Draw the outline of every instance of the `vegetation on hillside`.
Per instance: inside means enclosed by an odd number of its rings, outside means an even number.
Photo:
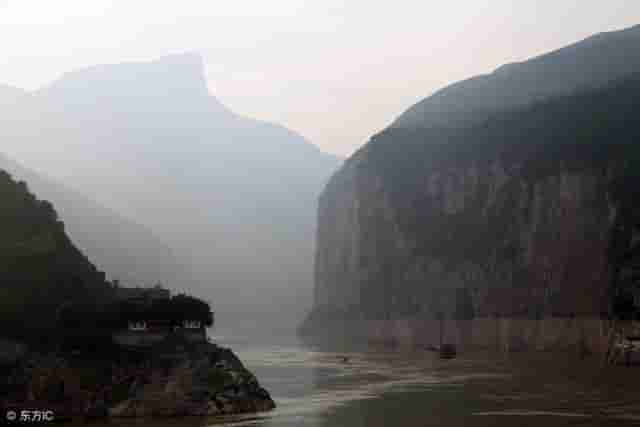
[[[105,276],[74,246],[65,233],[63,224],[59,219],[52,205],[48,202],[39,200],[30,192],[25,182],[16,182],[5,171],[0,171],[0,273],[0,335],[14,337],[44,344],[54,336],[54,328],[57,309],[65,302],[102,300],[111,294],[112,288],[105,280]]]
[[[208,326],[213,325],[213,314],[208,303],[197,298],[181,294],[165,300],[161,299],[142,303],[128,300],[119,300],[116,296],[117,287],[105,280],[105,274],[101,272],[74,246],[65,233],[64,226],[50,202],[38,200],[29,190],[25,182],[15,182],[8,173],[0,170],[0,278],[0,336],[11,337],[45,345],[56,341],[63,336],[67,338],[71,330],[74,337],[94,342],[111,334],[113,330],[127,327],[127,322],[133,320],[161,320],[172,325],[179,325],[185,320],[197,320]]]

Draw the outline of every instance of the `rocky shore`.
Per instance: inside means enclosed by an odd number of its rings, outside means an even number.
[[[54,409],[57,419],[80,418],[210,416],[268,411],[275,408],[275,403],[253,374],[248,370],[231,350],[212,343],[201,343],[189,346],[178,344],[167,349],[144,354],[124,351],[114,354],[105,353],[100,357],[69,353],[43,354],[29,353],[11,366],[5,366],[6,379],[0,382],[0,402],[4,402],[5,409],[19,409],[35,405]]]
[[[275,408],[275,404],[266,390],[260,386],[255,376],[243,366],[241,362],[231,350],[210,344],[204,352],[182,360],[166,375],[153,371],[149,381],[133,391],[134,395],[108,409],[109,416],[116,417],[168,416],[209,416],[266,411]]]

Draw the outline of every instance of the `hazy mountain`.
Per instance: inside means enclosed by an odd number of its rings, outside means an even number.
[[[174,281],[179,275],[181,268],[171,253],[170,248],[144,227],[124,218],[115,212],[98,204],[79,193],[23,167],[0,154],[0,169],[9,172],[14,178],[27,182],[31,191],[39,197],[50,201],[55,205],[61,221],[65,224],[65,230],[77,246],[92,260],[96,260],[100,269],[107,272],[111,278],[120,280],[125,283],[136,284],[151,284]]]
[[[414,105],[396,119],[391,127],[416,127],[421,128],[446,125],[458,125],[466,122],[485,119],[493,112],[523,106],[553,96],[566,95],[581,89],[601,86],[625,76],[640,69],[640,25],[627,29],[614,32],[597,34],[580,42],[523,62],[504,65],[491,74],[478,76],[450,85]]]
[[[28,96],[28,92],[23,90],[6,85],[0,84],[0,104],[3,108],[7,108],[13,106],[21,102],[24,98]]]
[[[175,254],[193,273],[195,280],[182,275],[175,287],[189,287],[217,301],[216,307],[245,306],[270,303],[277,312],[302,311],[305,304],[310,304],[312,260],[316,199],[324,184],[340,161],[333,156],[323,153],[299,135],[280,126],[239,116],[222,105],[207,89],[202,61],[198,55],[186,54],[164,58],[153,62],[97,66],[63,75],[59,80],[29,95],[6,112],[3,133],[11,135],[8,153],[18,160],[61,181],[150,229],[173,248]],[[275,305],[279,300],[287,309]]]

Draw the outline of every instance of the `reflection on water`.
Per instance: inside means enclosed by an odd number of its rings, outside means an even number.
[[[577,361],[571,358],[546,355],[501,357],[493,355],[463,355],[453,360],[438,360],[432,353],[336,352],[313,350],[292,342],[276,345],[252,345],[240,340],[221,339],[222,343],[231,346],[273,396],[278,406],[276,410],[263,414],[212,419],[182,419],[162,421],[111,422],[119,426],[195,427],[212,425],[241,426],[315,426],[324,427],[433,426],[589,426],[640,425],[640,392],[633,377],[638,375],[633,368],[603,368],[595,361]]]

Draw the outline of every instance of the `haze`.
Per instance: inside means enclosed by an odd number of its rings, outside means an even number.
[[[400,1],[380,3],[357,0],[348,2],[331,0],[307,2],[289,0],[270,2],[239,0],[232,2],[73,1],[55,2],[11,0],[0,2],[0,82],[27,89],[39,88],[67,71],[95,64],[146,61],[172,53],[197,50],[204,56],[209,90],[234,111],[244,115],[279,123],[302,134],[325,151],[346,155],[365,142],[369,136],[386,126],[405,109],[447,83],[491,70],[503,63],[521,60],[579,40],[593,33],[617,29],[637,23],[640,12],[640,3],[626,0],[613,0],[606,2],[562,0],[516,3],[510,0],[480,1]]]

